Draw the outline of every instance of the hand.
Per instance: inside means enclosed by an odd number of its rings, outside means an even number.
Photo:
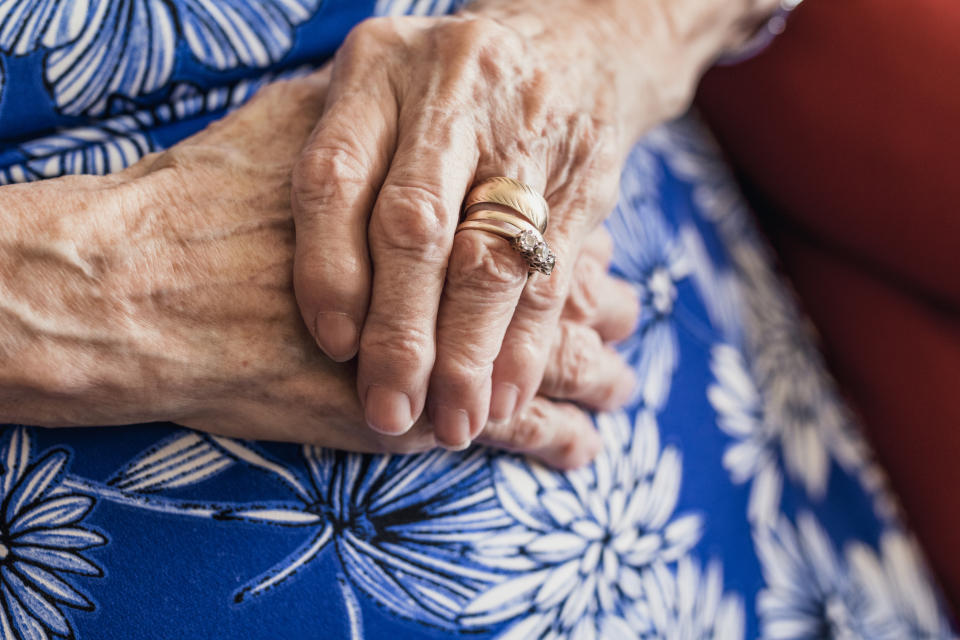
[[[357,384],[367,423],[381,434],[402,434],[414,424],[426,405],[438,441],[454,448],[472,439],[488,421],[508,422],[538,391],[583,240],[613,208],[624,146],[610,104],[616,96],[602,84],[572,85],[561,43],[536,44],[498,21],[474,15],[429,19],[370,19],[354,29],[337,55],[325,109],[294,173],[294,202],[297,236],[295,286],[303,318],[323,350],[338,362],[359,354]],[[552,277],[528,276],[525,263],[504,240],[482,231],[455,232],[463,198],[473,182],[497,175],[517,178],[545,194],[552,211],[546,238],[559,260]]]
[[[670,2],[598,1],[476,0],[456,17],[375,19],[357,25],[335,58],[331,95],[294,175],[294,204],[297,232],[295,286],[302,315],[322,350],[342,362],[359,353],[357,385],[368,425],[384,434],[404,433],[426,406],[439,441],[454,447],[470,439],[488,420],[506,421],[535,394],[583,237],[611,210],[622,158],[642,132],[686,110],[701,73],[718,53],[744,40],[777,0],[674,0]],[[525,266],[502,239],[472,229],[454,235],[462,201],[472,183],[497,175],[519,179],[545,194],[552,211],[547,237],[559,260],[553,277],[525,279]]]
[[[68,178],[0,189],[0,211],[5,211],[0,248],[0,278],[7,320],[0,326],[0,419],[43,425],[121,424],[167,420],[234,437],[293,441],[361,451],[417,452],[435,446],[433,434],[423,421],[401,438],[384,437],[363,427],[352,366],[334,364],[318,353],[297,312],[292,289],[293,228],[289,192],[291,166],[319,113],[328,81],[325,73],[270,86],[244,107],[202,133],[115,176]],[[522,414],[487,433],[487,443],[532,453],[557,466],[575,466],[588,460],[599,445],[587,415],[557,398],[605,409],[620,401],[629,388],[630,371],[603,342],[627,335],[636,321],[636,302],[627,286],[605,274],[610,238],[593,236],[577,270],[581,278],[567,302],[563,331],[557,336],[541,395]]]
[[[294,279],[301,313],[324,352],[342,362],[359,353],[358,390],[369,426],[384,433],[403,433],[420,414],[429,390],[429,413],[440,441],[455,447],[476,433],[488,419],[507,421],[536,391],[582,238],[611,210],[622,159],[642,132],[686,110],[701,74],[719,53],[742,42],[774,8],[778,0],[672,0],[663,3],[628,0],[474,0],[459,16],[431,19],[409,18],[368,20],[355,28],[337,55],[328,103],[295,172],[294,201],[298,240]],[[552,278],[535,277],[525,286],[525,267],[501,239],[473,230],[454,235],[462,200],[471,184],[497,174],[517,178],[544,193],[553,211],[547,237],[559,259]]]
[[[633,372],[606,342],[621,340],[632,332],[637,320],[639,304],[631,287],[606,272],[612,252],[612,241],[602,227],[590,235],[578,262],[576,280],[564,307],[560,328],[550,349],[546,370],[538,395],[509,421],[490,425],[480,434],[479,443],[533,456],[559,469],[576,469],[593,459],[603,445],[585,408],[610,411],[625,402],[635,387]],[[227,402],[220,404],[214,414],[209,413],[203,418],[182,420],[185,424],[206,431],[243,438],[281,439],[315,443],[334,448],[377,453],[412,453],[437,446],[431,426],[423,418],[402,436],[386,436],[361,427],[363,415],[353,389],[353,368],[342,366],[319,372],[305,367],[276,387],[276,396],[248,398],[246,392],[231,394]],[[304,389],[315,386],[334,393],[303,395]],[[305,352],[313,351],[314,343],[304,336],[300,348]],[[291,311],[286,320],[297,323],[296,311]]]

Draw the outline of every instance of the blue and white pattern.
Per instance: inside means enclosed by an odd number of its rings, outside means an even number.
[[[484,626],[510,620],[512,625],[500,638],[609,637],[623,629],[638,629],[652,622],[643,616],[645,582],[656,579],[654,574],[683,556],[700,539],[702,522],[697,514],[674,515],[682,474],[680,455],[675,448],[660,449],[658,427],[652,413],[638,412],[633,425],[625,414],[599,417],[597,423],[606,448],[593,466],[561,476],[529,462],[503,456],[493,462],[494,481],[501,506],[514,521],[513,525],[478,542],[472,556],[507,573],[508,578],[473,601],[464,611],[465,627]]]
[[[69,128],[20,144],[17,149],[20,160],[0,169],[0,185],[27,182],[65,175],[93,174],[103,175],[122,170],[161,147],[150,132],[162,128],[182,129],[188,134],[201,123],[207,122],[248,100],[265,84],[273,80],[288,78],[305,73],[308,69],[298,68],[276,74],[267,74],[251,80],[242,80],[229,87],[219,87],[204,91],[191,84],[179,84],[171,88],[168,102],[152,108],[140,109],[130,106],[129,113],[110,117],[90,125]]]
[[[629,157],[621,182],[621,199],[608,225],[617,243],[613,268],[636,288],[642,303],[641,322],[621,349],[640,381],[630,408],[595,418],[605,449],[591,466],[565,475],[518,456],[479,449],[404,456],[375,456],[215,437],[166,425],[56,430],[3,426],[0,443],[0,626],[4,640],[188,637],[221,638],[418,638],[742,640],[748,638],[955,638],[915,540],[903,529],[891,491],[828,375],[810,330],[785,286],[715,145],[693,117],[653,130]],[[460,1],[382,0],[0,0],[0,139],[17,141],[0,149],[0,183],[26,182],[73,173],[109,174],[183,138],[248,99],[263,83],[322,61],[354,23],[368,15],[433,14],[454,10]]]
[[[43,74],[58,110],[66,115],[104,115],[113,96],[131,99],[148,95],[165,87],[172,79],[180,45],[184,43],[197,61],[219,72],[240,67],[264,68],[277,62],[293,47],[294,29],[317,11],[320,0],[166,0],[71,0],[64,2],[38,0],[34,2],[6,2],[7,6],[37,4],[25,31],[30,37],[21,36],[13,44],[12,53],[24,56],[39,47],[45,48]],[[12,32],[19,24],[14,6],[5,18]]]
[[[639,169],[634,172],[626,172],[621,179],[618,213],[608,221],[608,230],[620,241],[617,245],[616,267],[618,274],[635,284],[641,307],[639,330],[622,344],[622,352],[636,368],[638,375],[637,398],[650,408],[659,408],[665,402],[679,355],[675,313],[678,295],[677,284],[690,276],[689,262],[677,235],[663,217],[657,184],[660,170],[655,156],[639,145],[630,156],[630,163]],[[630,224],[637,216],[644,219],[644,225]]]
[[[0,626],[4,639],[23,638],[47,638],[49,633],[71,638],[75,633],[67,608],[93,611],[94,603],[70,582],[66,574],[88,577],[102,577],[103,571],[81,552],[106,544],[106,538],[96,530],[81,525],[95,503],[93,498],[69,490],[62,482],[69,459],[68,453],[61,449],[50,450],[35,458],[32,454],[29,434],[24,428],[9,428],[0,441],[0,460],[3,466],[2,484],[0,488],[0,587]]]
[[[952,638],[949,627],[938,609],[915,544],[900,531],[885,531],[881,540],[879,554],[862,542],[849,542],[845,558],[839,555],[827,533],[812,514],[801,511],[795,525],[783,517],[774,527],[758,530],[756,544],[767,586],[757,595],[757,609],[762,622],[761,637],[772,639],[786,638],[917,639]]]
[[[302,452],[310,474],[308,482],[274,464],[260,466],[280,475],[296,493],[299,502],[246,505],[218,513],[215,517],[305,528],[309,537],[300,548],[269,571],[240,589],[235,596],[237,603],[275,587],[311,561],[332,541],[346,572],[356,585],[395,613],[438,626],[449,627],[467,602],[479,591],[500,578],[481,565],[471,567],[465,557],[474,544],[506,521],[497,504],[488,475],[483,472],[488,462],[479,450],[463,457],[441,450],[419,456],[393,457],[361,457],[308,446]],[[220,439],[226,449],[249,463],[261,456],[239,444]],[[470,507],[468,517],[463,517],[464,508]]]

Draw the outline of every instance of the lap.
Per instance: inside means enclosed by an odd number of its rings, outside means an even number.
[[[453,634],[503,638],[590,637],[672,637],[682,629],[697,629],[703,637],[755,637],[790,628],[789,637],[819,637],[823,629],[871,637],[950,636],[935,591],[880,472],[826,373],[810,335],[707,134],[690,118],[657,130],[635,149],[622,175],[620,203],[608,224],[617,245],[614,268],[638,289],[644,310],[635,333],[621,347],[641,381],[628,409],[594,417],[606,445],[597,462],[577,472],[555,473],[521,457],[475,448],[460,453],[437,451],[411,456],[371,456],[280,444],[234,441],[161,425],[64,430],[5,426],[0,441],[3,501],[0,543],[4,637],[34,638],[55,633],[83,638],[274,637],[448,637]]]

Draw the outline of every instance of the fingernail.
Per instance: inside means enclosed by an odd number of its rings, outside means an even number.
[[[496,422],[503,422],[509,420],[513,417],[519,397],[519,389],[515,384],[501,382],[496,384],[492,396],[490,414],[490,420]]]
[[[365,419],[370,428],[385,435],[400,435],[408,431],[413,425],[413,414],[411,401],[407,395],[401,392],[376,385],[371,385],[368,390],[365,399]]]
[[[433,411],[433,419],[434,431],[438,444],[445,449],[456,451],[460,451],[469,447],[471,443],[470,432],[470,421],[468,413],[464,410],[441,406],[436,406]]]
[[[328,357],[338,362],[343,362],[349,360],[357,353],[359,340],[359,333],[357,325],[354,320],[345,314],[336,312],[324,312],[317,314],[315,321],[314,336],[318,344]]]
[[[588,439],[578,443],[575,447],[566,451],[561,454],[560,458],[555,465],[561,469],[566,470],[576,470],[592,462],[599,454],[603,448],[603,443],[601,439],[598,435],[594,434]]]
[[[603,448],[603,440],[597,435],[584,444],[582,451],[582,459],[575,461],[576,467],[578,468],[591,462],[599,455]]]
[[[637,383],[636,378],[632,371],[628,370],[618,381],[610,395],[610,406],[614,409],[619,409],[628,403],[634,395]]]

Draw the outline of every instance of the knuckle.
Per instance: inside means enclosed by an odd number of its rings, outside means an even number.
[[[563,266],[558,259],[558,267],[550,277],[533,277],[524,289],[523,304],[536,314],[551,314],[562,306],[568,295],[570,287],[569,279],[564,277]]]
[[[539,368],[531,366],[526,363],[541,363],[546,367],[552,341],[559,335],[555,329],[541,326],[530,326],[516,325],[511,329],[516,331],[515,337],[504,341],[502,352],[499,356],[516,368],[519,375],[512,381],[520,386],[522,393],[525,389],[534,391],[540,380],[534,379]]]
[[[450,215],[446,212],[440,197],[433,188],[414,184],[394,184],[384,185],[380,193],[371,225],[371,242],[385,249],[413,255],[419,259],[433,263],[447,259],[447,239]]]
[[[349,50],[359,49],[361,51],[369,50],[370,46],[382,42],[391,35],[397,32],[398,19],[389,17],[372,17],[364,20],[355,25],[348,34],[344,41],[343,48]]]
[[[548,444],[549,434],[546,424],[547,416],[538,406],[531,406],[512,426],[509,436],[511,446],[521,450],[534,450],[543,448]]]
[[[444,23],[441,32],[443,36],[459,45],[460,50],[468,53],[477,58],[491,58],[496,61],[509,59],[509,51],[504,50],[516,46],[518,39],[515,32],[494,19],[479,15],[473,15],[467,18],[449,21]]]
[[[415,326],[394,327],[388,326],[378,326],[375,316],[368,320],[361,337],[361,351],[365,354],[369,354],[375,362],[375,369],[388,369],[408,373],[412,370],[418,372],[432,365],[435,352],[433,333]]]
[[[368,164],[353,144],[346,140],[326,139],[323,144],[313,145],[303,152],[294,170],[292,180],[294,191],[302,197],[323,197],[323,193],[330,193],[327,187],[348,184],[355,184],[364,180],[365,168]]]
[[[558,128],[563,137],[558,141],[559,156],[565,160],[556,170],[564,177],[556,195],[566,210],[588,212],[592,219],[596,219],[598,214],[607,214],[616,203],[620,173],[617,169],[618,146],[612,126],[586,114],[575,114],[568,117],[563,127]]]
[[[592,360],[602,348],[602,343],[597,333],[591,329],[582,325],[570,324],[564,324],[561,330],[560,346],[557,353],[556,371],[559,374],[556,381],[557,392],[562,396],[567,397],[574,395],[588,383]]]
[[[525,278],[526,268],[516,253],[503,241],[498,238],[489,237],[483,232],[463,232],[456,234],[448,266],[447,280],[451,285],[485,295],[503,293],[515,290],[522,286]]]
[[[433,55],[442,55],[448,62],[449,68],[458,71],[450,76],[449,88],[455,88],[464,96],[479,97],[475,92],[480,85],[484,87],[501,86],[517,74],[517,60],[530,59],[525,53],[525,42],[516,31],[488,17],[476,15],[441,20],[430,32],[430,45]]]
[[[597,264],[590,260],[582,260],[578,272],[566,301],[565,314],[571,321],[582,324],[586,324],[596,317],[600,304],[598,282],[603,278],[607,277]]]
[[[479,358],[477,354],[471,353],[459,353],[449,357],[445,357],[442,362],[438,362],[434,374],[443,381],[444,386],[453,391],[460,394],[476,393],[477,389],[481,388],[484,382],[490,379],[493,369],[493,363],[488,359]]]

